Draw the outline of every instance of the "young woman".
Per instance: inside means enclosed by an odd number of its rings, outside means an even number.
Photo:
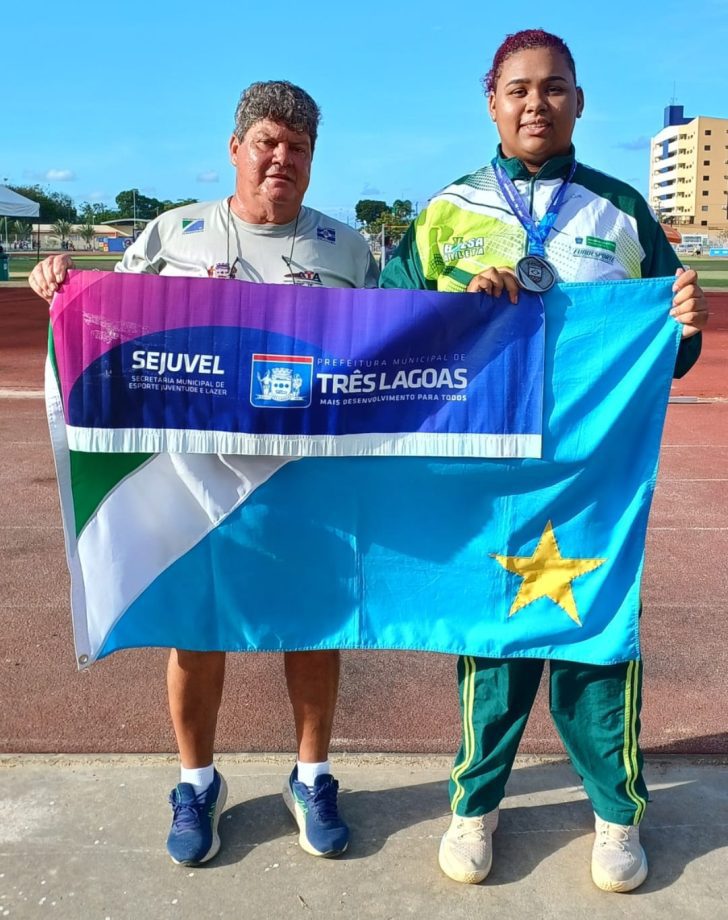
[[[506,294],[516,304],[520,287],[544,291],[554,281],[598,281],[676,275],[672,315],[683,324],[683,337],[674,374],[681,377],[697,359],[708,309],[694,271],[684,271],[644,199],[628,185],[577,162],[572,144],[573,129],[584,108],[584,94],[577,84],[574,59],[562,39],[541,30],[527,30],[505,38],[484,81],[490,113],[501,140],[492,163],[438,192],[410,229],[382,275],[381,286]],[[642,669],[640,660],[605,667],[553,660],[550,669],[550,703],[553,719],[594,807],[597,833],[592,856],[592,877],[597,886],[608,891],[629,891],[641,884],[647,875],[647,861],[638,836],[647,798],[638,743]],[[498,808],[541,677],[543,660],[462,658],[457,662],[464,737],[451,776],[452,822],[440,845],[441,869],[456,881],[476,883],[486,878],[492,863],[492,835],[498,823]]]

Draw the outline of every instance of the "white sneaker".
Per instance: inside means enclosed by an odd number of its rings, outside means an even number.
[[[499,809],[497,808],[485,815],[473,818],[460,817],[454,814],[450,826],[441,841],[439,852],[439,864],[443,872],[453,880],[469,884],[476,884],[485,879],[491,869],[493,852],[492,847],[492,835],[498,826]]]
[[[604,891],[617,892],[627,892],[635,889],[644,882],[648,872],[647,858],[639,840],[639,827],[635,826],[614,824],[604,821],[595,815],[595,823],[596,837],[592,852],[591,872],[595,885]]]

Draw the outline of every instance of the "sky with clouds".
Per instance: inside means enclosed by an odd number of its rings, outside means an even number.
[[[522,28],[542,27],[561,35],[572,48],[587,106],[574,134],[579,159],[647,191],[649,138],[662,127],[663,108],[675,97],[689,115],[728,117],[728,98],[725,62],[728,45],[728,0],[606,2],[580,5],[566,0],[503,5],[402,0],[393,5],[281,0],[274,4],[209,0],[188,10],[169,0],[131,0],[110,4],[77,0],[72,5],[44,4],[40,18],[27,6],[12,4],[2,14],[4,80],[0,104],[0,182],[39,184],[82,201],[113,203],[115,193],[133,187],[157,198],[218,198],[233,190],[227,147],[239,92],[253,80],[288,79],[303,86],[320,104],[323,114],[307,203],[346,221],[359,198],[408,198],[422,206],[439,187],[490,160],[496,139],[479,82],[504,35]]]

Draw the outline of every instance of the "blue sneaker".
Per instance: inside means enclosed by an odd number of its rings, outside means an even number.
[[[173,819],[167,842],[167,851],[175,863],[187,866],[194,866],[212,859],[217,853],[220,847],[220,839],[217,831],[220,816],[226,800],[227,788],[224,778],[215,769],[213,781],[207,789],[196,796],[193,786],[188,783],[180,783],[170,792],[169,801],[173,808]]]
[[[349,831],[347,826],[338,814],[337,805],[338,782],[329,774],[318,776],[312,789],[297,779],[297,767],[294,768],[283,790],[284,801],[291,812],[299,828],[299,843],[303,850],[315,856],[331,857],[343,853],[348,845]]]

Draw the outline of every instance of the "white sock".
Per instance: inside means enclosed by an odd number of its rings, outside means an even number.
[[[188,768],[180,767],[180,782],[191,784],[194,788],[196,795],[198,795],[207,789],[213,781],[214,777],[214,764],[209,765],[201,768]]]
[[[329,760],[324,762],[310,763],[304,763],[297,760],[297,774],[298,780],[311,788],[313,787],[316,777],[331,773],[331,765]]]

